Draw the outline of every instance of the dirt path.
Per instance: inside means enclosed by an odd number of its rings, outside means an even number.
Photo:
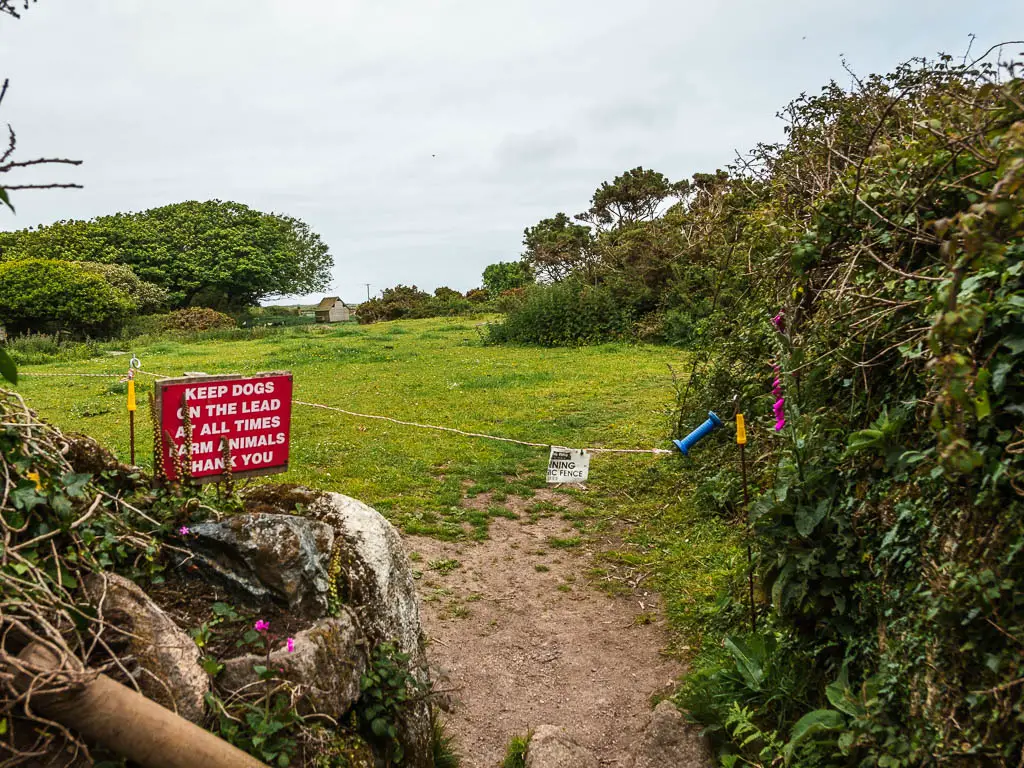
[[[419,554],[414,566],[424,574],[418,581],[430,661],[439,673],[438,688],[451,689],[450,729],[456,736],[465,768],[494,768],[501,764],[509,738],[542,724],[562,726],[597,753],[604,765],[620,765],[650,709],[651,694],[666,691],[681,672],[681,665],[659,653],[667,644],[655,595],[644,593],[612,598],[585,584],[590,558],[577,546],[578,532],[558,516],[532,520],[522,512],[518,520],[495,518],[487,541],[450,543],[422,537],[405,537],[409,550]],[[507,508],[521,511],[522,500],[510,500]],[[543,492],[555,504],[563,497]]]

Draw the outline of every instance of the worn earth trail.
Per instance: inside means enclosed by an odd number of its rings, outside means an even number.
[[[623,765],[651,707],[651,695],[668,692],[683,670],[678,662],[662,654],[667,642],[656,595],[640,591],[614,598],[588,585],[586,575],[592,561],[576,530],[558,515],[539,517],[526,513],[526,505],[540,500],[567,508],[574,502],[552,491],[542,490],[530,502],[512,497],[504,505],[517,519],[496,518],[491,524],[489,539],[478,542],[445,542],[411,535],[404,539],[422,576],[418,580],[430,658],[441,690],[450,692],[448,727],[456,736],[464,768],[494,768],[501,764],[509,738],[545,723],[562,727],[597,754],[603,766]],[[466,501],[469,505],[496,506],[486,497]]]

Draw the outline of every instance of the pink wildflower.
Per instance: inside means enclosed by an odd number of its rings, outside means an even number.
[[[255,623],[254,628],[257,632],[264,632],[269,631],[270,623],[264,620],[260,619]]]
[[[784,408],[785,400],[783,396],[781,375],[780,368],[777,364],[773,364],[773,368],[775,372],[775,377],[773,381],[772,393],[776,400],[773,406],[773,412],[776,420],[775,427],[775,431],[780,431],[784,428],[786,424]]]
[[[190,530],[187,526],[183,526],[179,528],[178,533],[183,536],[187,535],[191,532]]]
[[[780,432],[786,423],[784,409],[785,399],[781,397],[776,400],[773,406],[773,410],[776,420],[775,429]]]
[[[771,320],[772,323],[778,332],[783,332],[784,314],[784,310],[780,310]]]
[[[295,641],[293,637],[288,637],[286,641],[287,653],[293,653],[295,646]]]

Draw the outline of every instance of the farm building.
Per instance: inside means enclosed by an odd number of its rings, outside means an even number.
[[[315,316],[316,322],[321,323],[341,322],[350,320],[350,308],[338,297],[324,297],[315,309]]]

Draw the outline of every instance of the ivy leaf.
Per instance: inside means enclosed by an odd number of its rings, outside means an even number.
[[[374,718],[371,723],[371,729],[375,736],[382,738],[388,735],[388,723],[386,719],[382,718]]]
[[[65,487],[66,493],[73,498],[81,497],[84,493],[84,488],[92,478],[91,473],[66,473],[60,480]]]
[[[11,491],[10,496],[14,506],[27,512],[33,509],[34,507],[45,503],[46,498],[39,493],[36,489],[34,483],[30,482],[23,484]]]

